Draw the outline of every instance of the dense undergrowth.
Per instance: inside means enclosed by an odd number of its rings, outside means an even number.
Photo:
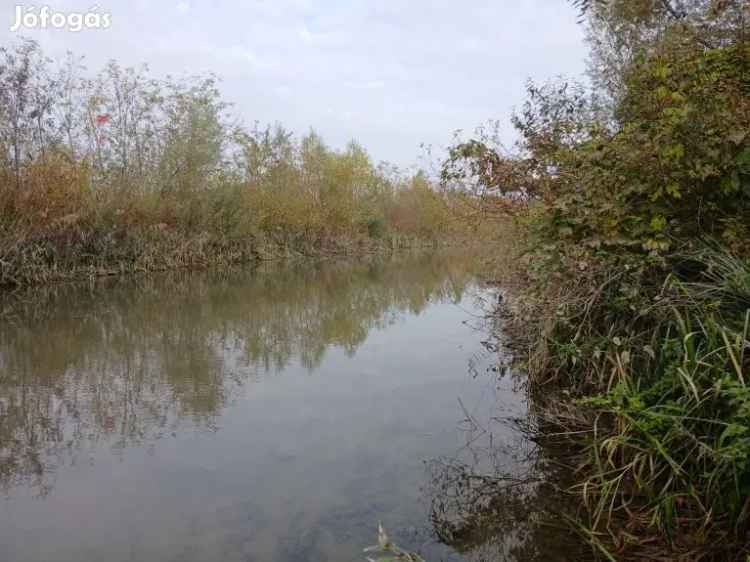
[[[59,61],[48,60],[35,42],[21,41],[0,50],[0,285],[25,285],[65,277],[237,262],[278,255],[352,253],[446,241],[461,228],[449,211],[457,200],[433,189],[423,173],[405,174],[384,163],[374,164],[364,149],[353,141],[343,150],[330,149],[314,131],[298,139],[280,126],[238,126],[220,95],[214,76],[155,79],[146,68],[124,68],[113,61],[95,75],[86,70],[75,55]]]
[[[575,458],[575,492],[585,509],[570,518],[598,556],[612,560],[745,560],[750,553],[750,246],[750,47],[747,32],[750,13],[745,2],[663,2],[613,0],[577,3],[585,9],[592,46],[592,87],[558,83],[529,86],[529,101],[513,120],[523,139],[517,153],[503,153],[483,138],[455,144],[442,172],[445,182],[473,182],[493,208],[512,214],[524,235],[522,268],[514,310],[523,322],[528,352],[523,355],[535,409],[545,426],[568,441]]]

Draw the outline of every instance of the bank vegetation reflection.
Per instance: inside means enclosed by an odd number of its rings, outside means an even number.
[[[219,417],[233,394],[256,378],[278,375],[293,361],[314,373],[332,345],[353,355],[371,330],[388,325],[404,313],[420,313],[431,301],[459,300],[468,285],[470,258],[454,255],[423,255],[353,264],[347,263],[292,267],[268,266],[260,270],[217,274],[185,274],[139,278],[132,281],[86,287],[61,286],[42,294],[4,302],[0,332],[0,487],[6,494],[21,484],[42,495],[52,490],[55,470],[97,446],[107,446],[119,451],[188,429],[211,430],[217,428]]]

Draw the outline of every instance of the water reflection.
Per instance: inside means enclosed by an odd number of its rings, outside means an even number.
[[[61,286],[30,298],[5,300],[0,333],[0,487],[7,493],[21,484],[41,495],[50,493],[57,468],[76,462],[82,450],[105,444],[117,450],[146,444],[188,428],[216,430],[221,412],[240,388],[254,378],[281,374],[293,362],[314,373],[329,348],[341,348],[351,357],[373,329],[386,327],[404,312],[419,313],[430,303],[460,300],[469,280],[469,257],[456,255],[429,255],[364,263],[319,264],[294,267],[268,266],[259,271],[222,274],[182,274],[140,278],[130,281],[84,287]]]
[[[512,561],[520,562],[579,561],[591,559],[591,552],[574,532],[570,521],[576,519],[576,501],[569,496],[574,460],[562,441],[554,438],[554,428],[544,429],[533,408],[519,417],[515,408],[502,408],[502,402],[499,408],[487,410],[477,416],[461,405],[464,443],[453,455],[432,459],[428,464],[429,481],[425,489],[433,531],[439,541],[473,562]],[[484,353],[469,360],[468,370],[475,377],[483,376],[482,369],[499,374],[500,380],[511,380],[522,392],[523,376],[512,368],[513,360],[503,341],[502,318],[494,314],[494,307],[485,302],[479,307],[487,312],[475,321],[477,331],[491,337],[483,342]]]
[[[580,559],[573,547],[561,547],[569,535],[551,531],[549,514],[557,457],[526,437],[527,406],[510,371],[497,318],[485,316],[487,303],[498,296],[473,280],[473,256],[462,252],[415,255],[365,262],[267,266],[255,271],[164,275],[76,287],[66,286],[0,300],[0,485],[0,558],[14,562],[54,559],[58,562],[167,560],[176,562],[307,561],[349,562],[362,559],[361,547],[372,543],[380,519],[399,545],[421,552],[429,562],[503,560],[515,562]]]
[[[489,471],[478,468],[475,464],[454,459],[439,459],[430,464],[431,480],[429,490],[431,501],[431,519],[434,530],[439,540],[472,561],[492,561],[503,560],[528,562],[586,560],[590,558],[590,551],[583,546],[562,514],[570,514],[570,507],[559,503],[566,495],[560,484],[564,480],[549,466],[536,466],[526,471]],[[544,456],[538,451],[534,451],[531,456]]]

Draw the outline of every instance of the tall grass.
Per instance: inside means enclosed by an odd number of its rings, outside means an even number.
[[[732,560],[750,553],[750,390],[747,385],[750,372],[750,261],[713,248],[676,259],[671,275],[655,294],[642,284],[644,299],[622,298],[635,281],[628,275],[609,276],[580,290],[589,299],[576,299],[568,293],[556,296],[558,306],[540,333],[547,353],[531,369],[530,387],[542,410],[580,448],[579,483],[575,487],[589,508],[590,520],[576,523],[594,548],[610,559],[650,559],[666,555],[688,560]],[[564,397],[576,396],[577,409],[571,411],[567,402],[554,403],[550,384],[566,390]],[[639,304],[626,314],[618,307],[625,302]]]

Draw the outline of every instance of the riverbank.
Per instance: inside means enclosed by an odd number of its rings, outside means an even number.
[[[309,240],[294,236],[258,236],[239,238],[229,238],[206,231],[188,232],[156,226],[143,229],[119,229],[102,232],[94,230],[67,228],[50,235],[0,240],[0,289],[10,290],[59,282],[180,269],[200,269],[252,264],[266,261],[311,258],[360,257],[409,249],[433,248],[445,245],[444,241],[405,236],[338,238]]]
[[[750,392],[747,388],[750,304],[750,262],[721,248],[707,248],[675,258],[670,268],[650,271],[656,278],[646,285],[639,272],[603,267],[567,278],[554,274],[529,250],[533,236],[524,218],[516,218],[514,244],[506,248],[501,259],[486,258],[485,276],[504,291],[493,313],[502,319],[502,334],[518,369],[524,372],[530,407],[530,436],[554,469],[544,485],[556,497],[557,512],[543,516],[565,521],[590,546],[594,557],[612,560],[743,560],[750,552],[748,533],[749,494],[747,465]],[[638,275],[638,296],[631,291]]]
[[[386,162],[374,162],[366,150],[353,139],[341,148],[330,148],[314,130],[298,136],[278,125],[243,127],[222,96],[212,75],[182,78],[153,76],[146,67],[126,68],[113,61],[82,79],[81,59],[71,54],[59,60],[49,59],[35,41],[18,40],[0,52],[0,65],[11,88],[0,99],[0,115],[13,116],[12,126],[0,130],[0,286],[21,286],[71,278],[219,264],[245,263],[278,255],[354,255],[396,247],[454,239],[466,230],[453,213],[468,196],[440,191],[422,171],[402,171]]]
[[[750,81],[750,48],[744,28],[746,7],[738,3],[694,3],[685,14],[667,14],[651,5],[629,12],[630,2],[587,3],[592,31],[611,42],[621,41],[633,51],[618,67],[611,67],[591,89],[564,81],[528,86],[528,101],[513,121],[522,139],[514,156],[496,150],[490,138],[471,139],[453,146],[442,172],[446,182],[478,183],[486,192],[487,212],[513,221],[520,232],[521,248],[508,266],[518,277],[502,307],[511,313],[518,337],[518,360],[528,373],[528,392],[542,432],[564,442],[574,483],[563,492],[578,498],[568,519],[599,557],[611,560],[740,561],[750,555],[750,269]],[[594,43],[593,57],[602,57],[603,43]]]

